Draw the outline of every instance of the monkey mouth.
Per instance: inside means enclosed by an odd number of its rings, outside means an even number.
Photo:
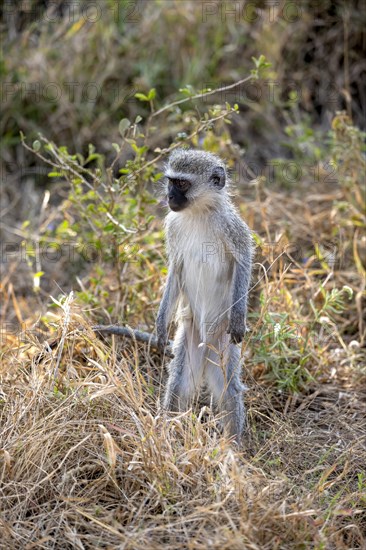
[[[184,210],[188,205],[188,203],[181,204],[174,201],[168,201],[168,203],[169,207],[172,211],[177,212]]]

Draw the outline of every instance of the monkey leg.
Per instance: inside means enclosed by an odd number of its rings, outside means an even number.
[[[195,327],[191,318],[184,319],[178,327],[173,346],[174,359],[170,363],[168,368],[169,375],[163,405],[166,410],[186,410],[201,385],[203,372],[203,350],[199,349],[200,339],[199,334]]]
[[[223,421],[226,429],[231,437],[235,437],[235,439],[239,444],[245,424],[245,411],[243,399],[243,393],[245,387],[240,378],[240,351],[236,345],[227,343],[226,350],[221,354],[211,350],[207,356],[207,362],[205,372],[205,377],[207,385],[219,409],[224,415]]]

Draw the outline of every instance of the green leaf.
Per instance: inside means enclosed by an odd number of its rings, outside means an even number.
[[[101,158],[101,155],[96,153],[92,153],[94,154],[90,154],[86,160],[85,160],[83,164],[85,165],[86,164],[92,161],[93,160]]]
[[[257,71],[271,67],[272,64],[266,60],[266,57],[262,54],[261,54],[258,59],[253,56],[252,59],[255,65]],[[255,70],[250,72],[252,72],[252,74],[256,72]]]
[[[152,101],[156,96],[156,90],[157,89],[154,88],[150,89],[147,97],[148,101]]]
[[[157,182],[160,181],[164,174],[163,172],[159,172],[152,177],[153,182]]]
[[[36,153],[37,152],[41,149],[41,142],[39,140],[35,140],[33,143],[33,149]]]
[[[344,285],[342,289],[342,291],[348,294],[348,298],[351,299],[353,296],[353,289],[350,287],[346,285]]]
[[[134,143],[131,143],[131,146],[134,151],[140,156],[141,155],[148,150],[148,148],[147,146],[143,146],[139,147]]]
[[[111,223],[106,224],[103,229],[104,229],[105,232],[111,232],[115,230],[116,230],[116,228],[115,224],[114,224],[110,222]]]
[[[120,121],[119,126],[119,132],[123,138],[131,123],[130,122],[127,118],[124,118]]]
[[[202,89],[201,89],[197,92],[200,94],[205,94],[212,91],[212,88],[204,88]]]
[[[50,172],[46,175],[49,175],[47,176],[51,178],[56,177],[62,177],[62,173],[58,172]]]
[[[189,84],[184,87],[185,88],[180,88],[179,91],[180,92],[187,96],[191,96],[196,94],[195,93],[194,88],[190,85]],[[202,94],[202,91],[201,92]]]
[[[149,101],[148,97],[145,94],[141,93],[137,93],[136,92],[135,97],[141,101]]]

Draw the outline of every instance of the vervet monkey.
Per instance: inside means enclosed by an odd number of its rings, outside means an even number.
[[[243,401],[243,386],[240,376],[240,350],[236,344],[241,342],[246,331],[247,296],[251,275],[253,245],[251,233],[248,227],[240,218],[228,194],[228,178],[224,162],[214,154],[196,150],[177,149],[171,153],[165,171],[165,187],[170,210],[165,221],[168,261],[168,277],[157,318],[157,334],[159,347],[163,349],[167,341],[167,328],[179,302],[179,308],[177,318],[178,326],[173,345],[174,357],[168,366],[169,374],[163,406],[169,410],[179,410],[187,408],[200,387],[205,385],[211,394],[215,403],[224,414],[224,421],[230,435],[239,441],[245,424],[245,411]]]

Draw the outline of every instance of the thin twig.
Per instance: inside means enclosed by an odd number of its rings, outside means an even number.
[[[150,119],[173,107],[192,100],[201,99],[208,96],[218,93],[224,92],[247,82],[255,78],[252,74],[243,79],[232,84],[206,92],[187,97],[173,102],[161,108],[157,111],[151,114]]]

